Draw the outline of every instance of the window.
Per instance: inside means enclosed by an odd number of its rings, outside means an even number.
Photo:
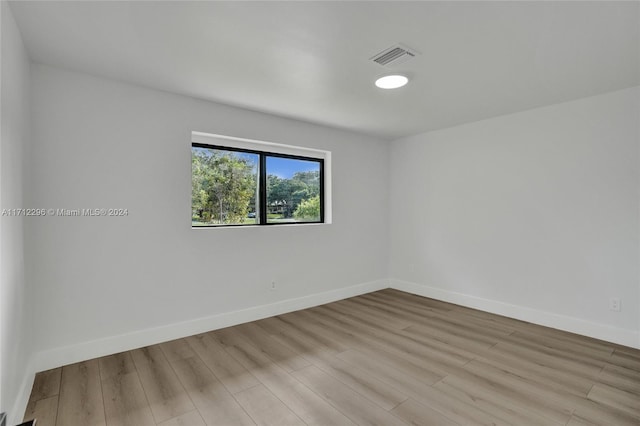
[[[257,223],[256,210],[256,202],[258,198],[259,178],[258,171],[261,157],[257,154],[214,147],[192,145],[192,226],[234,225],[249,225]]]
[[[251,141],[251,146],[245,149],[246,144],[235,144],[215,145],[193,141],[192,146],[192,227],[207,227],[317,223],[325,223],[325,158],[312,150],[308,150],[315,157],[296,154],[307,153],[304,148],[278,150],[279,145],[264,143],[264,147],[258,141]],[[212,136],[212,143],[230,142],[219,136]],[[256,147],[266,148],[270,151],[251,149]]]
[[[277,156],[264,154],[266,175],[266,223],[270,224],[275,223],[310,222],[315,223],[322,222],[321,196],[322,160],[289,157],[281,155]]]

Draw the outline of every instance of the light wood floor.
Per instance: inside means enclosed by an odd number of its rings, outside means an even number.
[[[235,425],[415,425],[640,425],[640,351],[396,291],[385,290],[326,305],[54,369],[37,375],[24,420],[37,418],[37,426],[152,425],[172,426]]]

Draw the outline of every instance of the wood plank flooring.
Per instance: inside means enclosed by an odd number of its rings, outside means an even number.
[[[317,307],[58,368],[37,374],[24,420],[36,418],[38,426],[109,426],[362,425],[640,425],[640,351],[393,290],[384,290]]]

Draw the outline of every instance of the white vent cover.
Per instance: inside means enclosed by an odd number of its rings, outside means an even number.
[[[399,64],[404,62],[416,56],[417,52],[401,44],[396,45],[382,51],[369,59],[383,66],[389,66]]]

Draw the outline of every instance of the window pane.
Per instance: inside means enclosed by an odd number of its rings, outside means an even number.
[[[255,154],[217,149],[192,146],[192,226],[249,225],[257,224],[257,206],[259,154]]]
[[[266,160],[267,190],[267,223],[321,222],[320,171],[321,164],[319,161],[305,160],[267,156]]]

